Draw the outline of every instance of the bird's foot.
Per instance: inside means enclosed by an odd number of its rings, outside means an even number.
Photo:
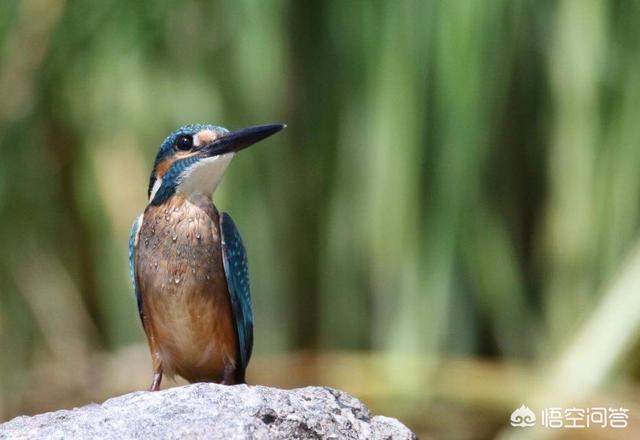
[[[150,389],[150,391],[157,391],[159,390],[162,378],[162,371],[154,373],[153,380]]]
[[[221,382],[221,384],[226,385],[234,385],[236,382],[235,377],[236,367],[235,365],[231,363],[227,363],[225,366],[223,374],[223,378]]]

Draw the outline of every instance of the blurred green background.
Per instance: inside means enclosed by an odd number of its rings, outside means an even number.
[[[0,419],[80,404],[149,386],[150,362],[128,277],[127,240],[131,221],[145,207],[149,171],[159,142],[174,128],[190,122],[216,123],[231,129],[260,123],[287,122],[285,132],[237,156],[214,199],[219,208],[231,213],[242,232],[249,253],[256,331],[254,358],[248,372],[249,382],[288,387],[325,383],[352,392],[375,411],[397,417],[426,438],[518,438],[523,432],[508,429],[510,412],[524,403],[539,411],[545,406],[630,408],[631,422],[627,430],[573,430],[571,438],[638,438],[640,434],[639,352],[640,298],[640,2],[628,1],[568,0],[562,1],[260,1],[256,0],[131,2],[125,1],[4,0],[0,6]]]

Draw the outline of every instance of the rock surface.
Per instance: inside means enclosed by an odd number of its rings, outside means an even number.
[[[101,404],[90,404],[84,407],[41,414],[32,417],[22,416],[0,425],[0,439],[237,439],[416,439],[415,435],[396,419],[373,415],[361,402],[347,394],[330,388],[310,387],[292,390],[284,390],[259,386],[227,386],[202,383],[155,392],[136,392],[110,399]]]

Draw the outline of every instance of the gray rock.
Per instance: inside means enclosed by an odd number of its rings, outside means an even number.
[[[346,393],[329,388],[311,387],[292,390],[284,390],[260,386],[227,386],[201,383],[155,392],[136,392],[110,399],[101,404],[90,404],[84,407],[41,414],[32,417],[22,416],[0,425],[0,439],[253,439],[415,439],[416,435],[395,419],[373,415],[361,402]]]

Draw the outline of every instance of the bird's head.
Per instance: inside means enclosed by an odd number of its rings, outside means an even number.
[[[150,204],[156,205],[161,204],[175,194],[183,194],[188,197],[193,194],[212,195],[235,153],[283,129],[285,124],[273,124],[256,126],[230,132],[224,128],[212,125],[192,124],[181,127],[170,134],[161,144],[151,174],[148,192]]]

